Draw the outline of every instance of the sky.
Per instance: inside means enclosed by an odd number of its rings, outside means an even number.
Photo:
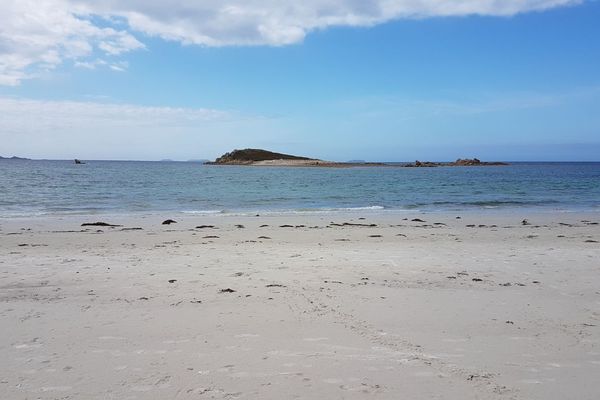
[[[0,156],[59,159],[98,159],[173,160],[212,159],[235,148],[259,148],[331,160],[407,161],[418,160],[444,161],[467,157],[512,161],[600,161],[600,1],[589,0],[279,0],[0,0]]]

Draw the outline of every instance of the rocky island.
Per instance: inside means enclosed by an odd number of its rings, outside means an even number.
[[[405,167],[429,167],[452,166],[497,166],[508,165],[508,163],[502,162],[483,162],[476,158],[471,159],[458,159],[453,162],[422,162],[418,160],[411,164],[406,164]]]
[[[401,164],[393,164],[377,162],[352,161],[348,162],[337,162],[287,154],[273,152],[261,149],[247,149],[237,150],[237,149],[222,155],[212,162],[207,162],[204,164],[213,165],[233,165],[256,166],[284,166],[307,167],[363,167],[367,166],[390,167],[429,167],[452,166],[481,166],[506,165],[506,163],[498,162],[483,162],[476,158],[470,159],[459,159],[454,162],[426,162],[416,161],[415,163]]]

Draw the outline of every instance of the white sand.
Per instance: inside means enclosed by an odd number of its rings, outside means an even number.
[[[385,399],[600,399],[600,243],[600,226],[581,221],[600,222],[599,214],[463,215],[414,215],[348,214],[244,217],[240,216],[80,217],[0,220],[0,399]],[[144,230],[124,231],[119,228],[94,228],[81,232],[80,223],[102,220]],[[331,222],[376,223],[375,227],[327,225]],[[178,223],[162,227],[161,220],[170,217]],[[216,225],[219,229],[193,229],[200,224]],[[520,225],[525,216],[533,225]],[[423,223],[409,221],[417,217],[427,221]],[[468,229],[467,224],[487,225]],[[229,287],[236,292],[220,293]]]

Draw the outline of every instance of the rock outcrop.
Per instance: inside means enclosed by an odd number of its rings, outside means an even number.
[[[483,162],[476,158],[471,159],[459,159],[454,162],[422,162],[417,160],[414,164],[410,164],[404,165],[407,167],[428,167],[451,166],[493,166],[508,165],[507,163],[501,162]]]

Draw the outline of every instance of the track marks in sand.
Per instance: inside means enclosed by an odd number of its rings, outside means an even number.
[[[308,307],[307,311],[319,318],[326,317],[332,317],[334,321],[356,334],[370,341],[374,347],[404,355],[408,362],[421,364],[433,376],[445,377],[449,379],[457,379],[463,382],[467,382],[476,392],[480,393],[481,398],[492,399],[514,399],[517,391],[495,382],[493,373],[471,370],[428,354],[422,346],[405,339],[398,335],[389,335],[348,312],[343,310],[341,304],[334,294],[330,292],[290,289],[294,295],[303,298]]]

